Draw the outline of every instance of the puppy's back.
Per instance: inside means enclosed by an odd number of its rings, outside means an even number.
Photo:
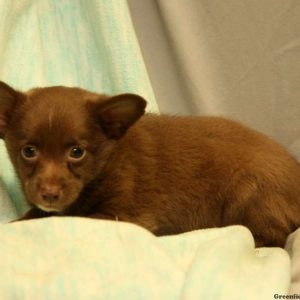
[[[212,117],[181,117],[159,116],[149,114],[143,117],[131,130],[125,140],[131,152],[138,170],[146,170],[147,174],[143,174],[140,185],[145,185],[145,191],[152,187],[167,197],[163,198],[157,194],[157,206],[163,205],[165,213],[162,217],[160,222],[179,224],[178,232],[199,228],[222,226],[233,224],[242,224],[248,226],[252,231],[257,240],[257,244],[283,245],[286,236],[300,225],[300,168],[298,162],[280,145],[272,139],[239,123],[222,118]],[[165,234],[164,230],[169,229],[162,229],[160,233]]]

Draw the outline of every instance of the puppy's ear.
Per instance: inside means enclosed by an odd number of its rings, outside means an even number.
[[[145,108],[147,103],[143,98],[137,95],[133,94],[122,94],[110,98],[104,102],[98,104],[97,113],[97,117],[104,132],[108,138],[115,139],[119,139],[125,134],[129,127],[133,125],[145,112]]]
[[[2,140],[5,136],[6,131],[8,126],[8,123],[13,112],[14,108],[17,103],[21,98],[21,93],[20,93],[16,91],[11,87],[4,83],[4,82],[0,81],[0,137]]]

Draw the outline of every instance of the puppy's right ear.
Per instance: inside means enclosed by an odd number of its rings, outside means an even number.
[[[17,103],[20,101],[22,94],[12,88],[5,83],[1,81],[0,82],[0,137],[2,140],[5,136],[5,135],[8,125],[10,118]]]

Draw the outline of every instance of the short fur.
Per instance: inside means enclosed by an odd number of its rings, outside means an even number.
[[[19,92],[1,82],[0,87],[0,135],[5,141],[9,155],[22,185],[27,200],[33,207],[22,219],[28,219],[56,215],[67,215],[120,220],[136,223],[159,235],[175,234],[201,228],[216,227],[238,224],[246,225],[252,232],[258,246],[284,246],[287,235],[300,226],[300,168],[298,163],[283,147],[264,135],[230,120],[214,117],[179,117],[144,114],[146,102],[137,95],[127,94],[111,97],[86,91],[78,88],[54,87],[32,89],[26,93]],[[28,161],[20,154],[24,145],[34,145],[38,151],[38,157]],[[78,145],[87,152],[82,159],[73,161],[69,155],[72,145]]]

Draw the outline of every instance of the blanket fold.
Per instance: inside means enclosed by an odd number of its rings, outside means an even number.
[[[1,225],[0,230],[1,245],[0,250],[0,289],[2,299],[128,299],[263,299],[272,299],[274,294],[284,294],[288,292],[289,284],[290,261],[286,252],[279,248],[267,248],[255,249],[252,235],[246,227],[236,226],[214,229],[199,230],[179,235],[157,238],[146,230],[133,224],[111,221],[94,220],[82,218],[60,218],[56,217]]]

